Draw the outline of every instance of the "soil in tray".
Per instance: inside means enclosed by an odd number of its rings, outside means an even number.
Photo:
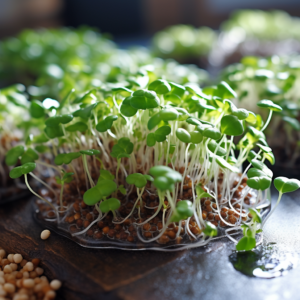
[[[58,223],[55,213],[51,207],[38,199],[37,204],[39,213],[38,219],[49,224],[51,227],[56,226],[60,230],[76,236],[80,239],[79,243],[91,245],[106,241],[121,244],[140,244],[139,235],[146,240],[156,237],[161,231],[163,227],[163,223],[168,211],[163,208],[157,213],[159,202],[158,196],[153,191],[149,182],[142,196],[142,204],[138,203],[133,211],[132,215],[123,222],[119,223],[130,214],[137,200],[137,193],[135,187],[129,195],[124,195],[118,192],[117,197],[121,201],[121,206],[118,210],[117,215],[117,220],[113,220],[113,215],[109,212],[102,220],[98,221],[99,213],[97,209],[93,206],[87,206],[81,198],[86,189],[85,179],[81,178],[77,184],[75,180],[69,184],[65,184],[63,198],[63,209],[60,211]],[[175,222],[170,224],[162,236],[155,241],[157,246],[162,245],[183,244],[183,243],[196,241],[202,233],[194,217],[181,222],[181,225]],[[232,207],[221,198],[221,193],[223,178],[223,174],[220,172],[218,182],[219,182],[218,191],[221,217],[227,222],[234,225],[239,221],[240,217],[239,213],[242,206],[238,203],[242,196],[246,186],[247,178],[243,179],[241,184],[235,192],[231,202]],[[203,220],[208,221],[220,228],[224,228],[228,226],[221,220],[217,210],[217,205],[212,199],[202,198],[201,200],[202,216]],[[189,200],[193,201],[192,186],[192,180],[187,176],[184,181],[183,194],[177,201],[185,200]],[[256,194],[249,192],[244,199],[245,204],[250,205],[256,201]],[[54,198],[52,193],[42,188],[39,193],[50,201]],[[60,190],[60,185],[56,184],[53,178],[49,178],[48,182],[59,194]],[[249,221],[252,216],[242,209],[241,221]],[[238,185],[238,179],[233,182],[232,189]],[[59,199],[56,204],[59,208]],[[184,170],[179,170],[182,174]],[[144,222],[152,217],[148,222]],[[95,173],[93,177],[97,177]],[[165,199],[165,204],[168,204]]]

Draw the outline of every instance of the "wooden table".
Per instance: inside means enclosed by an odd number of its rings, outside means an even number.
[[[43,228],[33,220],[33,207],[30,199],[22,199],[12,203],[0,206],[0,246],[4,247],[8,252],[17,252],[28,258],[40,258],[48,278],[58,278],[63,282],[63,286],[58,295],[58,299],[122,299],[126,300],[189,299],[231,299],[254,299],[259,300],[300,299],[300,268],[290,271],[286,276],[270,280],[247,277],[236,271],[228,261],[228,257],[234,248],[233,244],[225,238],[211,243],[206,247],[185,251],[167,253],[150,251],[97,250],[84,248],[65,238],[53,233],[48,240],[42,241],[39,236]],[[266,239],[295,251],[300,259],[300,193],[296,192],[290,196],[284,196],[279,207],[264,230]]]

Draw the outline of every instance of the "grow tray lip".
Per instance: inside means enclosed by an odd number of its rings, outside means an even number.
[[[33,197],[29,200],[32,201],[33,215],[34,220],[39,224],[44,226],[46,228],[53,231],[57,234],[66,238],[72,241],[82,247],[92,249],[97,249],[101,250],[110,249],[120,250],[135,251],[156,251],[167,252],[182,251],[187,250],[190,248],[196,248],[192,246],[198,242],[187,244],[175,244],[159,247],[145,247],[144,244],[137,245],[134,243],[127,244],[129,247],[122,246],[122,244],[114,241],[115,240],[103,242],[103,245],[98,246],[94,245],[81,243],[79,239],[75,236],[73,236],[63,230],[57,228],[56,222],[52,222],[43,220],[38,217],[39,211],[34,200],[36,200],[36,197]],[[256,208],[260,208],[266,211],[263,217],[263,219],[268,215],[271,209],[271,202],[268,198],[268,202],[261,205]],[[218,236],[212,237],[211,241],[220,240],[218,239],[226,238],[225,232],[225,228],[218,227]],[[234,236],[241,234],[241,231],[235,230],[229,235]],[[182,249],[183,246],[187,246],[191,246]],[[197,246],[199,247],[208,245],[209,244]]]

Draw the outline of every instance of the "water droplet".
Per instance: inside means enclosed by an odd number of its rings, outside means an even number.
[[[234,268],[244,274],[252,277],[267,278],[273,278],[285,275],[288,271],[292,269],[297,263],[297,256],[292,253],[279,251],[274,243],[268,243],[270,244],[258,246],[255,250],[242,252],[234,251],[229,257],[230,262],[233,264]]]

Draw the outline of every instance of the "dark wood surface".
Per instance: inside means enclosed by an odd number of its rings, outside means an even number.
[[[148,300],[161,299],[257,299],[275,300],[280,299],[299,299],[300,289],[299,281],[300,275],[300,269],[296,268],[283,277],[270,280],[250,278],[234,270],[227,258],[234,248],[233,244],[226,239],[217,240],[206,247],[185,251],[168,253],[149,251],[98,250],[84,248],[69,240],[54,233],[45,241],[40,240],[40,234],[43,229],[33,218],[33,207],[30,199],[23,199],[0,207],[0,246],[4,247],[8,252],[19,252],[27,258],[41,258],[47,277],[60,279],[63,283],[58,299],[116,299],[137,300],[144,299]],[[284,196],[279,208],[271,219],[265,230],[265,237],[268,241],[275,242],[300,258],[300,193],[295,193],[290,196]]]

